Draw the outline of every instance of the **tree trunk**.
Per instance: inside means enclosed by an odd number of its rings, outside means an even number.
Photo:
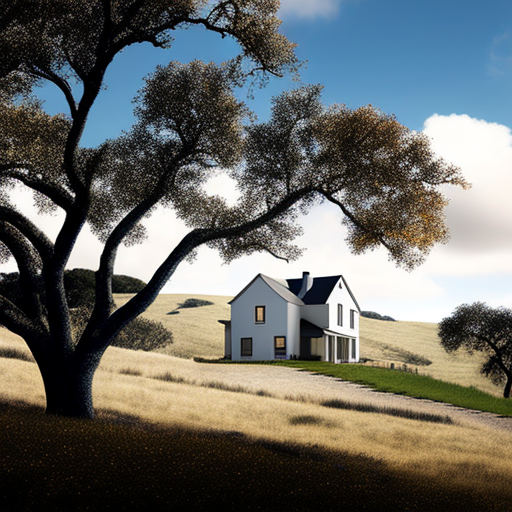
[[[507,377],[507,381],[504,390],[504,395],[503,393],[504,398],[510,398],[510,394],[512,386],[512,374],[508,376]]]
[[[92,419],[94,418],[94,411],[92,395],[92,382],[97,365],[87,363],[76,359],[74,354],[62,361],[39,365],[45,388],[46,398],[46,413],[63,416]]]

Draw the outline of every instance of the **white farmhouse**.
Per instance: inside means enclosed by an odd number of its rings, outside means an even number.
[[[259,274],[231,301],[231,321],[219,321],[225,325],[225,357],[234,360],[265,360],[298,358],[305,359],[316,359],[338,363],[359,361],[359,319],[360,309],[356,300],[342,275],[313,278],[305,271],[302,278],[282,280]]]

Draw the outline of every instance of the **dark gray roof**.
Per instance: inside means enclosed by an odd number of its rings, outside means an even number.
[[[255,280],[259,277],[274,291],[288,302],[301,306],[304,305],[312,305],[325,304],[337,283],[341,279],[349,294],[360,312],[359,306],[344,278],[340,275],[335,276],[319,277],[313,278],[313,285],[304,296],[302,300],[296,295],[301,291],[302,282],[302,278],[295,279],[281,280],[271,278],[262,274],[258,274],[250,283],[229,302],[230,305],[233,302],[249,288]]]
[[[279,295],[288,302],[301,306],[305,303],[300,299],[285,286],[286,281],[281,282],[281,283],[277,280],[269,277],[262,274],[259,274],[245,287],[228,303],[231,304],[249,288],[253,283],[256,279],[260,277],[269,287]]]
[[[315,304],[325,304],[332,291],[342,276],[337,276],[321,277],[313,278],[313,284],[310,290],[305,295],[302,300],[303,300],[304,304],[310,305]],[[297,279],[291,279],[287,280],[290,291],[296,295],[299,293],[302,283],[302,278]]]
[[[261,277],[267,285],[271,287],[271,288],[288,302],[301,306],[305,304],[304,301],[297,297],[297,294],[293,292],[287,287],[276,280],[267,276],[260,274]]]

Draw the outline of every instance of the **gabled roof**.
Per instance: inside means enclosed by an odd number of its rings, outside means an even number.
[[[313,284],[302,299],[297,296],[300,292],[303,280],[302,278],[284,280],[272,278],[262,274],[258,274],[252,281],[229,302],[230,305],[249,288],[254,283],[256,279],[261,278],[271,289],[288,302],[299,306],[325,304],[337,283],[341,279],[348,292],[359,312],[361,311],[359,305],[342,275],[323,277],[319,277],[313,278]]]
[[[231,304],[239,297],[259,278],[260,278],[275,292],[288,302],[301,306],[305,303],[300,299],[286,287],[283,283],[262,274],[258,274],[252,281],[228,303]]]
[[[313,284],[302,299],[304,303],[308,305],[319,304],[325,304],[332,291],[342,276],[337,276],[321,277],[313,278]],[[287,280],[290,291],[296,295],[299,293],[302,285],[302,278],[297,279],[291,279]]]

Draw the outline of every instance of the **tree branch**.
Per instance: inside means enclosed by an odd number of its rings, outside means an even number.
[[[260,244],[251,244],[251,247],[257,247],[257,248],[266,252],[275,258],[281,260],[286,261],[284,262],[289,263],[289,259],[282,256],[267,248]]]
[[[7,246],[17,263],[20,274],[20,285],[24,301],[28,306],[25,312],[27,316],[36,320],[39,324],[43,324],[43,310],[40,298],[37,269],[41,267],[41,261],[36,258],[29,243],[25,239],[18,230],[5,222],[0,221],[0,240]]]
[[[0,167],[0,171],[9,171],[2,174],[5,176],[17,180],[33,190],[41,193],[50,199],[55,204],[67,212],[73,204],[73,197],[63,188],[58,188],[53,184],[35,178],[26,173],[22,172],[22,170],[28,167],[24,165],[15,165],[13,166],[5,165]]]
[[[273,219],[279,216],[300,200],[315,191],[307,187],[296,191],[283,199],[271,209],[252,220],[233,227],[213,229],[195,229],[186,235],[157,270],[147,285],[129,301],[110,316],[103,328],[92,337],[79,343],[77,349],[85,353],[105,351],[112,338],[128,323],[140,314],[152,303],[167,281],[173,274],[180,263],[196,248],[208,242],[224,238],[239,237],[263,226]]]
[[[0,205],[0,219],[10,224],[14,227],[31,243],[38,253],[44,263],[49,261],[54,255],[54,246],[50,239],[29,220],[23,215],[13,208],[5,205]]]
[[[74,118],[77,112],[77,108],[76,103],[72,94],[71,88],[67,82],[61,77],[52,71],[48,70],[34,69],[31,73],[36,76],[47,80],[51,82],[59,88],[63,93],[70,109],[70,113],[72,118]]]
[[[0,295],[0,324],[4,325],[9,330],[25,339],[33,339],[36,332],[35,327],[23,311],[16,306],[8,299],[2,295]]]
[[[367,233],[370,231],[339,201],[330,194],[320,190],[316,190],[320,193],[329,201],[339,207],[345,216],[349,218],[353,223],[355,225],[363,231]],[[372,235],[376,235],[379,241],[388,251],[392,252],[390,245],[385,241],[382,235],[370,232]]]
[[[117,250],[122,241],[139,221],[156,205],[165,194],[167,182],[176,176],[176,171],[181,161],[192,153],[193,149],[186,147],[174,158],[168,166],[167,172],[163,173],[161,177],[155,186],[152,194],[144,201],[131,210],[116,226],[106,241],[100,260],[100,265],[96,275],[96,283],[95,306],[87,326],[81,338],[86,339],[97,329],[98,325],[106,320],[110,314],[113,301],[111,285]]]

